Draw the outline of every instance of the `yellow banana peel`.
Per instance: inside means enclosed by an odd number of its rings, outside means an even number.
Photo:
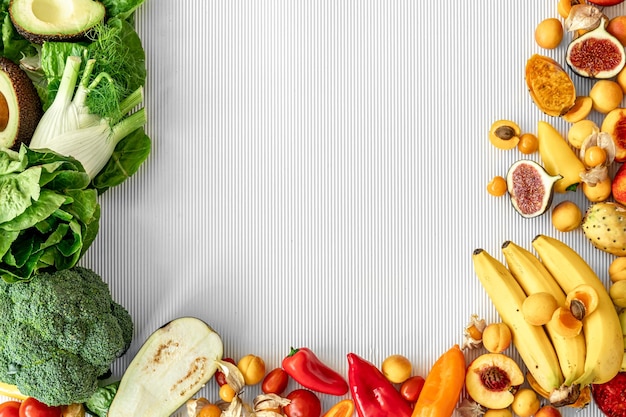
[[[566,293],[583,284],[589,285],[596,290],[598,297],[598,305],[595,311],[583,317],[583,331],[586,343],[586,355],[584,373],[573,382],[584,387],[590,384],[597,384],[606,382],[613,378],[620,370],[624,354],[624,343],[622,331],[618,315],[606,288],[595,272],[577,252],[560,240],[544,235],[539,235],[531,242],[543,263]]]
[[[0,382],[0,395],[7,397],[13,398],[19,400],[24,400],[29,397],[21,393],[16,385]]]

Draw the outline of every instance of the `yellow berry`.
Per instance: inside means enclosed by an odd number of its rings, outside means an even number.
[[[229,384],[225,384],[220,387],[219,392],[219,396],[223,401],[228,402],[232,402],[236,394],[236,393],[233,388],[228,385]]]
[[[599,146],[591,146],[585,150],[584,157],[584,162],[587,167],[595,167],[603,164],[606,162],[607,156],[606,150]]]
[[[487,186],[487,190],[490,195],[498,197],[503,196],[507,191],[507,186],[505,178],[501,176],[494,176]]]
[[[531,154],[537,151],[538,147],[538,138],[534,134],[526,133],[520,136],[520,140],[518,144],[518,148],[521,153],[526,154]]]

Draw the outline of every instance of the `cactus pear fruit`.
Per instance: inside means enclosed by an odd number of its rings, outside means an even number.
[[[592,245],[601,250],[617,256],[626,256],[626,207],[614,202],[602,202],[591,205],[587,210],[583,219],[582,228],[585,235],[588,238]]]

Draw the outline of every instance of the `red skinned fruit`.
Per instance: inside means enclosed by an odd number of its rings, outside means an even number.
[[[611,186],[612,188],[612,194],[615,201],[623,205],[626,205],[626,164],[622,164],[618,169],[614,176]]]
[[[289,380],[289,376],[285,370],[279,367],[274,369],[267,374],[264,378],[262,384],[262,391],[267,394],[275,394],[279,395],[283,393],[287,387]]]
[[[288,405],[284,407],[284,412],[287,417],[321,417],[321,402],[318,396],[311,391],[304,389],[296,389],[288,394],[286,398],[291,401]]]
[[[619,372],[614,378],[607,382],[602,384],[596,384],[592,385],[592,394],[595,402],[599,409],[607,416],[622,416],[626,415],[626,372]]]
[[[625,0],[588,0],[587,3],[595,5],[604,7],[605,6],[612,6],[620,4]]]
[[[219,370],[217,371],[216,371],[214,376],[215,380],[219,387],[223,386],[227,383],[225,374],[221,371]],[[228,362],[236,366],[236,362],[231,358],[224,358],[223,361]]]
[[[601,131],[610,134],[615,145],[616,151],[614,161],[620,163],[626,161],[626,108],[617,108],[607,113],[601,125]]]

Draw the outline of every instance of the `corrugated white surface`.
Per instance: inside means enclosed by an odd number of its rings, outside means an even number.
[[[490,198],[484,189],[492,175],[502,175],[520,153],[495,150],[486,137],[491,122],[504,117],[518,121],[524,131],[535,132],[537,120],[550,120],[563,132],[564,123],[541,114],[530,100],[524,82],[524,64],[534,51],[563,59],[564,44],[556,51],[542,51],[534,44],[533,29],[541,19],[557,16],[557,1],[423,2],[419,1],[333,0],[178,1],[147,0],[136,18],[149,61],[146,103],[150,117],[148,130],[155,144],[151,157],[134,178],[103,196],[101,233],[83,261],[108,280],[116,298],[128,308],[136,322],[135,343],[115,368],[120,373],[149,334],[170,319],[189,314],[207,320],[223,337],[227,356],[260,355],[272,369],[293,346],[311,346],[325,362],[346,373],[346,353],[353,351],[378,364],[391,353],[403,353],[413,361],[416,373],[425,374],[436,358],[454,343],[461,343],[463,328],[473,312],[493,321],[496,315],[472,271],[471,252],[479,246],[500,257],[499,246],[509,238],[528,248],[537,233],[553,234],[575,247],[602,274],[610,259],[587,246],[580,230],[564,236],[552,230],[548,216],[525,221],[514,212],[506,198]],[[564,415],[598,416],[594,407],[578,412],[564,410]],[[216,400],[214,383],[202,393]],[[580,194],[567,196],[586,208]],[[576,79],[581,93],[590,87]],[[324,397],[326,408],[337,399]]]

